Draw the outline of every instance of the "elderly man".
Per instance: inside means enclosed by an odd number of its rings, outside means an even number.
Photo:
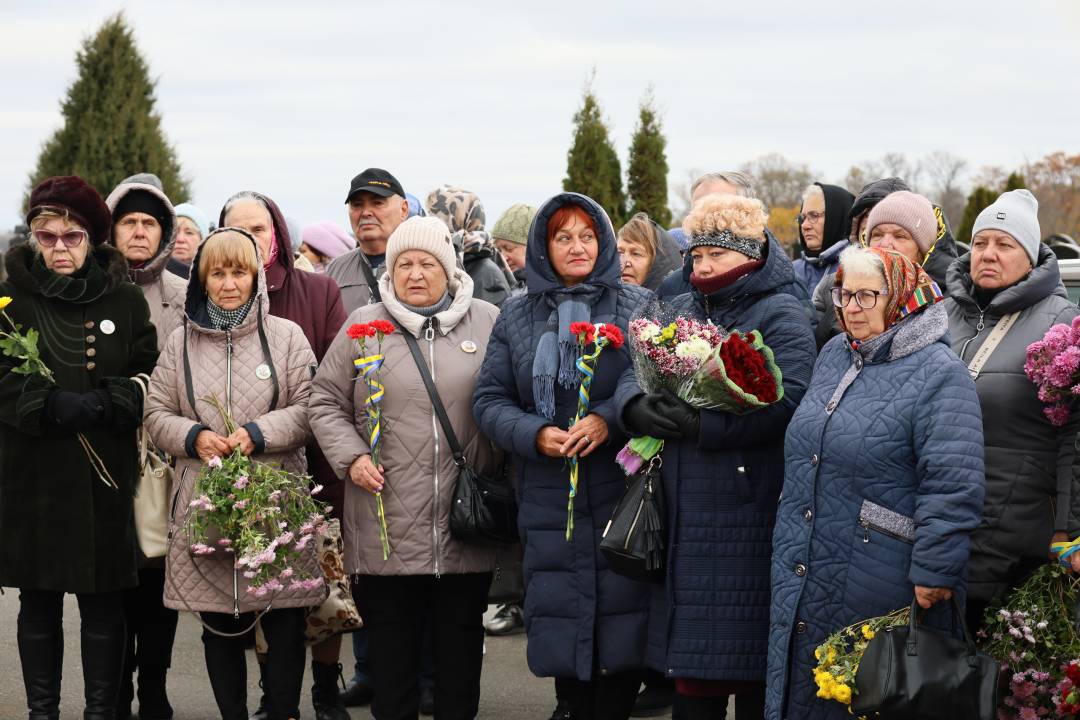
[[[796,276],[807,294],[812,294],[823,276],[835,271],[839,263],[839,255],[848,245],[848,235],[850,231],[849,214],[855,197],[843,187],[815,182],[804,190],[801,209],[798,217],[801,257],[793,262]]]
[[[346,314],[373,302],[381,302],[376,280],[382,269],[386,244],[390,235],[409,215],[409,204],[402,186],[392,174],[379,168],[369,168],[353,178],[346,200],[351,228],[358,242],[358,248],[338,257],[328,266],[326,274],[336,282],[340,288]]]

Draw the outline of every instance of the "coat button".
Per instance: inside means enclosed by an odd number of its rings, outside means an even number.
[[[810,522],[813,517],[813,512],[809,507],[804,510],[803,516],[805,521]]]
[[[86,364],[86,368],[89,372],[90,371],[94,370],[96,367],[96,363],[91,361]]]
[[[89,330],[89,329],[93,329],[95,325],[94,321],[87,321],[84,325],[85,328]]]
[[[797,576],[802,577],[807,574],[807,567],[802,563],[797,563],[794,568],[794,571]]]
[[[816,454],[812,454],[811,458],[810,459],[810,464],[813,466],[817,466],[819,462],[819,456]]]
[[[87,357],[94,357],[96,354],[96,349],[94,348],[88,348],[86,352]]]
[[[802,621],[798,621],[795,626],[795,632],[800,635],[806,633],[808,627],[806,622]]]
[[[90,344],[92,344],[96,342],[96,337],[93,335],[88,335],[86,338],[86,342]]]

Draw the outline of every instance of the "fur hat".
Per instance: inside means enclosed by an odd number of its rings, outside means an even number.
[[[456,267],[456,254],[449,229],[443,221],[436,217],[409,217],[394,230],[387,242],[385,256],[385,266],[389,273],[393,273],[396,260],[401,253],[411,250],[419,250],[429,253],[439,261],[445,271],[448,281],[452,286]]]
[[[29,201],[29,210],[26,216],[27,225],[45,209],[50,207],[61,208],[69,212],[73,220],[86,229],[91,245],[100,245],[109,238],[111,227],[111,213],[98,191],[77,176],[55,176],[46,179],[36,186],[31,193]]]

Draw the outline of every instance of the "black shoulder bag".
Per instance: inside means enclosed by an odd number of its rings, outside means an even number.
[[[885,720],[905,720],[918,717],[927,720],[993,720],[996,716],[999,667],[997,661],[975,648],[955,595],[950,603],[963,630],[963,639],[957,639],[942,631],[919,626],[917,601],[912,602],[909,625],[884,628],[870,641],[859,664],[855,680],[857,692],[851,701],[851,712],[857,716],[866,715]]]
[[[649,462],[648,466],[629,478],[625,490],[604,530],[599,548],[614,572],[637,581],[659,581],[663,578],[664,544],[664,509],[660,470],[662,461],[659,454]]]
[[[416,340],[406,328],[401,333],[409,347],[431,400],[434,411],[439,420],[459,471],[454,490],[450,514],[450,530],[453,537],[464,541],[498,543],[515,543],[520,541],[517,529],[517,506],[514,490],[507,480],[484,477],[468,464]]]

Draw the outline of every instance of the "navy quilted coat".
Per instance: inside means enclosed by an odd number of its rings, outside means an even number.
[[[773,525],[784,473],[782,456],[785,430],[807,387],[816,352],[812,329],[799,300],[781,289],[793,280],[791,265],[778,243],[770,238],[765,266],[708,298],[695,292],[678,296],[670,304],[682,315],[710,321],[727,329],[758,330],[773,352],[783,375],[784,399],[771,407],[741,416],[713,411],[701,411],[699,439],[666,442],[662,467],[668,530],[668,571],[665,585],[655,585],[649,625],[648,665],[672,677],[725,680],[736,682],[764,682],[767,650],[770,596],[769,574]],[[618,397],[620,409],[641,391],[632,379],[622,385]]]
[[[916,585],[952,588],[962,594],[971,532],[978,525],[983,497],[983,456],[981,412],[973,381],[949,346],[947,315],[940,303],[908,318],[857,352],[851,349],[846,335],[835,336],[821,350],[808,391],[790,423],[785,446],[785,481],[775,529],[772,574],[773,595],[768,665],[766,719],[799,720],[851,718],[845,705],[815,698],[814,650],[829,634],[849,624],[909,605]],[[948,617],[948,604],[940,604],[929,613],[936,625]]]
[[[624,477],[613,458],[627,438],[619,428],[613,396],[621,375],[631,371],[628,348],[604,350],[595,367],[590,409],[605,418],[611,435],[608,443],[582,460],[579,488],[575,503],[575,531],[571,543],[565,537],[569,483],[564,461],[540,455],[535,444],[537,433],[551,423],[535,412],[531,374],[536,347],[546,327],[550,309],[543,298],[545,291],[562,286],[547,260],[547,221],[558,208],[571,201],[588,211],[598,231],[599,253],[590,283],[606,287],[590,314],[593,322],[616,323],[625,333],[631,314],[652,295],[645,289],[621,285],[613,230],[603,210],[589,198],[572,192],[555,196],[540,209],[530,229],[527,258],[528,294],[511,298],[503,306],[491,336],[475,394],[474,414],[482,431],[504,450],[513,454],[519,495],[519,527],[524,548],[525,620],[528,637],[527,659],[531,671],[538,676],[590,680],[595,669],[604,675],[643,667],[649,589],[610,571],[598,549],[601,533],[625,487]],[[576,410],[576,391],[555,384],[555,423],[564,428]]]

